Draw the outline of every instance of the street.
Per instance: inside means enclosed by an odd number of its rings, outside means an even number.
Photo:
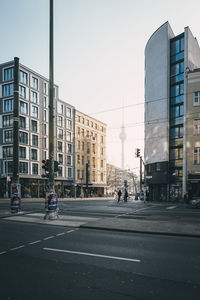
[[[129,232],[121,232],[117,230],[100,230],[81,227],[85,224],[106,218],[113,219],[119,218],[123,222],[127,219],[142,217],[154,219],[159,217],[170,220],[176,217],[180,223],[184,215],[187,220],[196,219],[200,216],[199,210],[192,210],[183,206],[153,204],[148,206],[140,202],[133,202],[116,204],[113,200],[82,200],[80,201],[68,201],[59,203],[61,216],[58,223],[39,223],[42,219],[41,215],[43,203],[23,203],[25,214],[16,216],[8,216],[8,203],[0,203],[1,209],[0,230],[1,237],[0,252],[1,276],[1,299],[80,299],[184,299],[199,299],[200,285],[199,277],[200,267],[200,237],[171,236]],[[59,224],[68,224],[63,227]]]

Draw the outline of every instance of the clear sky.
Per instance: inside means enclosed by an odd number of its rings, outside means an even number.
[[[135,148],[141,148],[143,154],[144,124],[144,51],[146,43],[153,32],[168,20],[176,36],[184,31],[184,27],[189,26],[194,36],[200,41],[200,27],[199,22],[200,2],[196,0],[171,0],[165,1],[155,0],[54,0],[54,81],[59,87],[59,95],[61,99],[73,105],[79,110],[104,122],[108,125],[107,138],[107,161],[118,166],[121,164],[121,147],[119,136],[122,119],[122,106],[124,102],[124,121],[127,138],[125,144],[125,167],[133,169],[138,173],[139,161],[134,156]],[[47,77],[49,73],[49,0],[0,0],[0,63],[12,60],[15,56],[19,57],[21,63]]]

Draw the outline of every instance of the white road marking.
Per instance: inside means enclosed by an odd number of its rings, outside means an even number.
[[[2,251],[4,252],[0,252],[0,255],[7,253],[7,251]]]
[[[56,236],[50,236],[45,238],[42,240],[46,240],[44,241],[51,239],[55,237]]]
[[[14,251],[22,248],[26,246],[24,245],[19,246],[14,248],[12,248],[8,251]]]
[[[40,240],[36,240],[38,241],[30,242],[29,245],[32,245],[37,243],[40,243],[42,241]]]
[[[177,207],[178,206],[172,206],[165,208],[167,209],[170,210],[168,209],[173,209]]]
[[[65,232],[61,232],[63,233],[56,234],[56,236],[61,236],[65,234]]]
[[[81,255],[96,257],[112,259],[117,260],[128,261],[132,262],[136,262],[138,263],[142,261],[138,259],[134,259],[121,257],[110,256],[98,254],[82,252],[73,251],[60,249],[47,248],[43,248],[43,250],[57,252],[67,253]]]
[[[74,230],[71,230],[69,231],[66,232],[69,233],[76,231]]]

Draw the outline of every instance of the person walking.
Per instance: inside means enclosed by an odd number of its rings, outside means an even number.
[[[120,202],[120,200],[122,193],[120,189],[119,188],[118,195],[118,202]]]

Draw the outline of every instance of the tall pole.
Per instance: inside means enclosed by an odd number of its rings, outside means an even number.
[[[142,158],[140,155],[140,194],[142,191]]]
[[[49,186],[50,192],[54,192],[54,74],[53,45],[53,0],[50,0],[50,21],[49,42],[49,163]]]

